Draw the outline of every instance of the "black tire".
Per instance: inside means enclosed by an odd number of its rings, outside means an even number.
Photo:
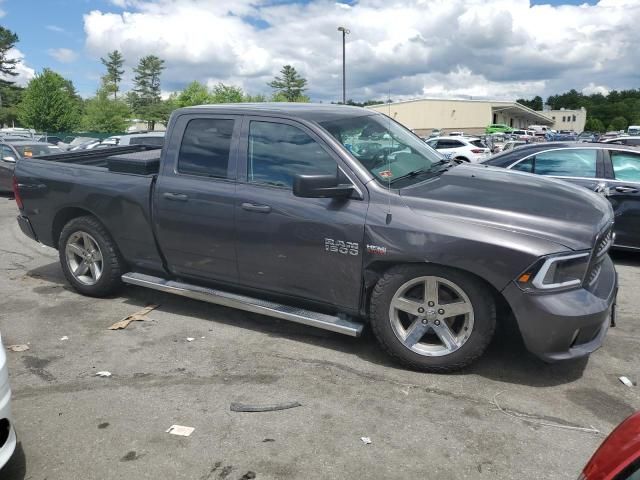
[[[496,309],[492,293],[483,283],[470,275],[455,269],[431,265],[405,265],[391,268],[378,281],[372,293],[370,303],[370,319],[373,332],[384,351],[397,361],[411,369],[436,373],[445,373],[459,370],[469,365],[482,355],[492,339],[496,328]],[[401,342],[394,332],[390,315],[391,301],[396,293],[405,283],[422,276],[433,276],[440,277],[456,284],[467,296],[473,308],[474,323],[471,333],[461,347],[451,353],[440,356],[428,356],[415,352]]]
[[[63,272],[68,282],[81,294],[94,297],[104,297],[115,293],[122,285],[121,276],[125,271],[125,264],[115,242],[104,226],[93,216],[82,216],[70,220],[63,228],[60,235],[58,245],[59,257]],[[95,239],[102,256],[102,272],[97,282],[91,285],[85,284],[78,280],[71,271],[67,258],[66,251],[67,243],[70,237],[79,232],[85,232]]]
[[[459,164],[464,163],[470,163],[470,162],[467,158],[461,157],[455,157],[454,160],[455,161]]]

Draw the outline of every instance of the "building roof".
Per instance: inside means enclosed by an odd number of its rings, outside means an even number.
[[[509,113],[518,113],[532,119],[536,124],[547,125],[552,125],[553,121],[541,112],[536,111],[514,101],[484,99],[472,99],[428,98],[421,98],[417,99],[407,100],[382,104],[372,105],[364,108],[370,108],[378,111],[378,108],[400,104],[427,102],[450,102],[483,103],[490,104],[493,111],[509,111]]]

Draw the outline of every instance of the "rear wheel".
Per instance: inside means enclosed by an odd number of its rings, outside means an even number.
[[[60,235],[58,246],[60,262],[65,276],[69,282],[76,290],[85,295],[100,297],[114,293],[121,285],[121,276],[124,271],[124,263],[115,243],[103,225],[92,216],[84,216],[70,220],[63,228]]]
[[[495,329],[495,305],[490,291],[479,281],[460,271],[437,266],[401,266],[390,269],[377,283],[371,298],[371,322],[373,331],[382,347],[393,357],[402,363],[414,369],[435,372],[447,372],[457,370],[469,364],[481,356],[493,336]]]
[[[468,163],[470,162],[467,158],[463,157],[457,157],[453,159],[455,160],[454,161],[459,164],[464,163]]]

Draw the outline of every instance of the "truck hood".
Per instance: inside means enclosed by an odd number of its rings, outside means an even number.
[[[400,194],[406,205],[420,215],[433,216],[444,216],[449,219],[521,233],[554,242],[573,250],[592,249],[597,234],[608,224],[613,223],[613,211],[608,201],[603,197],[584,188],[561,181],[531,174],[482,165],[465,165],[452,168],[434,179],[401,189]]]

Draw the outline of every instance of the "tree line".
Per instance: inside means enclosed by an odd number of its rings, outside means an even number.
[[[271,101],[310,102],[310,98],[303,93],[307,90],[307,81],[291,65],[285,65],[272,81],[267,84],[274,92],[268,97],[262,94],[254,95],[244,92],[241,87],[219,83],[211,88],[201,82],[193,81],[182,91],[173,93],[163,100],[161,92],[161,76],[165,68],[164,60],[154,55],[143,56],[133,70],[133,86],[128,92],[121,92],[125,61],[121,52],[114,50],[100,60],[105,70],[95,96],[84,99],[78,94],[72,82],[47,67],[32,79],[25,88],[17,86],[11,79],[17,75],[15,70],[19,60],[7,58],[8,51],[18,42],[18,36],[0,25],[0,72],[7,80],[0,80],[0,124],[9,125],[15,124],[43,132],[68,132],[80,130],[104,133],[124,132],[134,119],[146,122],[149,130],[153,130],[157,122],[166,124],[171,113],[176,108],[203,104]]]
[[[572,109],[579,109],[583,106],[587,111],[587,119],[584,131],[594,131],[599,132],[624,130],[630,125],[640,125],[640,89],[613,90],[606,94],[596,93],[587,95],[572,89],[567,92],[547,97],[546,104],[552,109],[557,110],[561,108]],[[517,102],[536,110],[543,110],[543,100],[539,95],[531,99],[518,99]]]

